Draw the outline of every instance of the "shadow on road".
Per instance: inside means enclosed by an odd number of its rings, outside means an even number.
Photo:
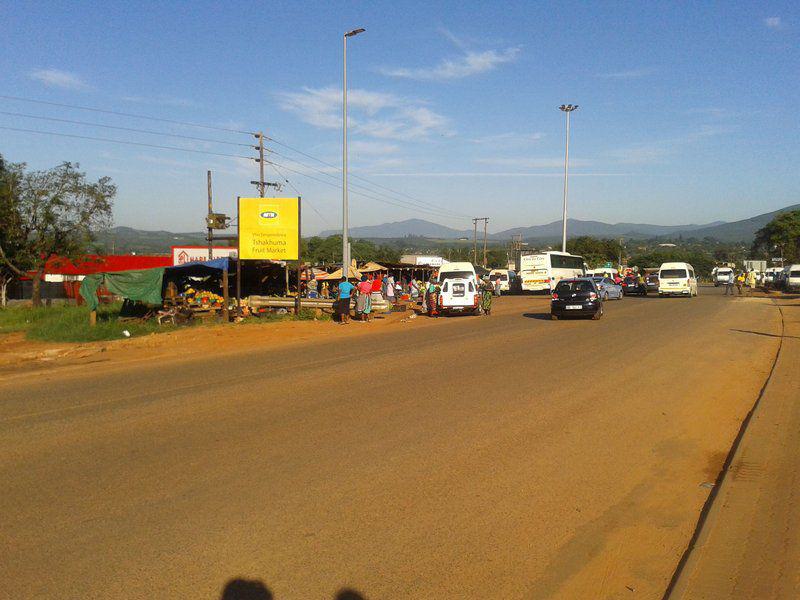
[[[551,321],[551,317],[549,311],[548,313],[524,313],[522,316],[526,318],[533,319]]]
[[[240,578],[230,579],[225,586],[219,600],[274,600],[274,596],[270,589],[260,580],[249,580]],[[343,588],[334,596],[333,600],[367,600],[364,596],[355,590],[348,588]]]
[[[800,336],[795,336],[774,334],[763,332],[754,331],[748,330],[734,329],[729,330],[731,331],[769,337],[780,338],[796,339],[800,339]]]

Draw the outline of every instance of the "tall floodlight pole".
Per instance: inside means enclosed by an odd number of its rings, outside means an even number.
[[[342,271],[343,277],[349,277],[350,255],[350,250],[348,237],[349,219],[347,176],[348,171],[347,162],[348,157],[347,142],[347,126],[348,122],[347,111],[347,39],[365,31],[362,27],[343,34],[343,41],[343,166],[342,170],[343,182],[343,209],[342,254],[343,258],[342,265]]]
[[[578,105],[567,104],[559,106],[559,110],[565,112],[566,116],[566,140],[565,159],[564,178],[562,235],[562,252],[566,252],[567,246],[567,210],[568,188],[569,143],[570,135],[570,113],[579,108]]]

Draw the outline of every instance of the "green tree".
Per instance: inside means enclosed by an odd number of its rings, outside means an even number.
[[[14,192],[16,188],[15,181],[12,177],[14,173],[0,154],[0,249],[4,249],[9,256],[16,258],[20,252],[20,241],[17,233],[19,229],[18,216],[14,209]],[[19,271],[13,268],[5,261],[0,261],[0,306],[5,307],[7,303],[7,289],[12,280],[19,275]]]
[[[769,257],[774,249],[779,249],[783,257],[791,261],[800,260],[800,209],[779,214],[766,225],[756,232],[752,250],[754,254],[761,254]]]
[[[19,277],[26,270],[32,271],[32,305],[41,306],[40,283],[47,260],[55,256],[75,258],[85,253],[96,232],[111,225],[113,199],[116,193],[116,187],[107,176],[95,182],[87,181],[85,173],[79,171],[79,165],[66,162],[54,168],[42,171],[25,171],[25,164],[7,164],[5,180],[11,187],[4,215],[11,219],[11,227],[6,227],[8,239],[0,240],[6,245],[0,245],[0,260]]]
[[[587,236],[581,236],[567,241],[567,251],[573,254],[583,256],[588,265],[592,268],[597,268],[608,262],[617,263],[622,252],[622,246],[618,240],[608,239],[600,239]]]

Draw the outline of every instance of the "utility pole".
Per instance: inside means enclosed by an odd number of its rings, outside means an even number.
[[[566,116],[566,138],[564,182],[563,205],[562,241],[562,252],[566,253],[567,227],[567,210],[568,188],[568,175],[569,153],[570,125],[570,113],[579,108],[578,105],[567,104],[559,106],[559,110],[565,112]]]
[[[265,195],[265,187],[264,164],[264,139],[263,132],[258,132],[255,136],[258,140],[259,144],[256,148],[259,152],[259,157],[258,161],[259,165],[259,180],[258,184],[259,192],[259,197],[263,198]]]
[[[484,233],[483,256],[483,266],[487,265],[486,264],[487,248],[487,225],[489,218],[487,217],[481,217],[477,218],[473,218],[474,231],[473,242],[473,264],[477,264],[477,221],[484,221]]]
[[[483,256],[483,267],[486,268],[487,264],[487,227],[489,218],[484,218],[484,233]]]
[[[477,263],[477,224],[478,218],[473,218],[474,231],[473,254],[473,264]]]
[[[208,259],[213,260],[213,241],[212,216],[213,212],[212,199],[212,174],[211,170],[207,170],[207,188],[208,214],[207,223],[208,227],[207,231],[208,253]]]

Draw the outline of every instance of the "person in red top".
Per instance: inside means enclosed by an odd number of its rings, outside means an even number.
[[[376,292],[381,293],[382,289],[382,280],[380,274],[376,274],[371,283],[371,292]]]
[[[372,282],[368,280],[366,275],[363,275],[357,286],[358,296],[356,306],[357,314],[361,321],[369,321],[371,312],[371,300]]]

